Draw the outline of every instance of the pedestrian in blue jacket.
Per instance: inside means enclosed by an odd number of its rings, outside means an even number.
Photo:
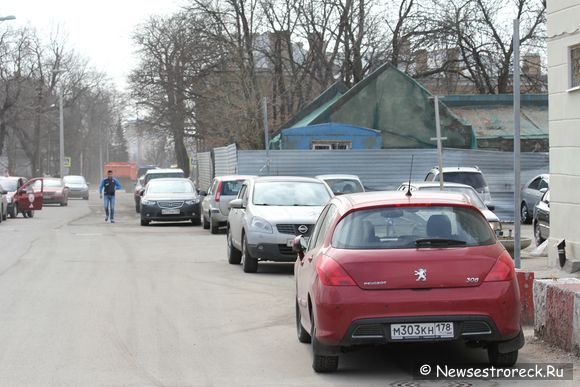
[[[104,205],[106,218],[105,219],[106,223],[110,219],[111,223],[114,223],[115,193],[116,190],[123,189],[120,183],[117,179],[113,177],[113,171],[108,169],[107,173],[107,177],[102,180],[99,186],[99,192],[100,198],[103,198],[103,191],[104,193]]]

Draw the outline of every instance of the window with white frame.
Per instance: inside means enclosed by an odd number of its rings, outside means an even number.
[[[570,78],[570,88],[580,87],[580,45],[570,47]]]

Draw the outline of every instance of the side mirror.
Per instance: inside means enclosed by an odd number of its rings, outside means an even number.
[[[230,200],[229,207],[231,209],[242,209],[244,208],[243,201],[241,198],[238,198],[231,201]]]
[[[486,205],[488,206],[487,207],[490,211],[494,211],[495,209],[495,205],[494,205],[490,203]]]
[[[140,189],[139,196],[144,196],[145,191],[143,188],[141,191]]]
[[[306,242],[302,236],[299,236],[295,237],[292,243],[292,250],[297,253],[300,260],[304,259],[304,251],[305,253],[307,247]]]
[[[538,191],[543,194],[546,192],[547,192],[548,188],[542,188]]]
[[[207,192],[206,191],[202,191],[198,190],[199,195],[202,196],[207,196]]]

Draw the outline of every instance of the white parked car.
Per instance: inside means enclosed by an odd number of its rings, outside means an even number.
[[[229,211],[229,202],[236,198],[242,185],[247,179],[255,176],[232,175],[233,176],[225,176],[215,177],[208,192],[200,192],[204,198],[202,202],[202,220],[204,229],[210,229],[211,234],[217,234],[220,227],[225,226],[227,222]]]
[[[486,205],[490,205],[492,201],[489,187],[481,170],[477,167],[443,167],[443,176],[444,182],[464,184],[471,186],[476,190]],[[435,167],[429,171],[425,178],[425,182],[438,182],[440,173],[438,167]]]
[[[365,192],[365,189],[361,181],[358,176],[354,175],[340,174],[330,174],[328,175],[322,175],[316,176],[316,178],[325,182],[331,189],[334,195],[350,194],[351,193]]]
[[[496,208],[490,204],[486,205],[481,198],[477,191],[472,187],[468,185],[455,183],[444,183],[444,191],[449,192],[456,192],[461,193],[467,196],[473,204],[476,207],[480,210],[494,231],[503,229],[502,228],[500,220],[496,214],[492,211]],[[416,190],[425,191],[427,190],[432,191],[440,191],[440,184],[437,182],[411,182],[411,191],[418,191]],[[399,186],[398,190],[404,191],[408,190],[409,182],[404,182]]]
[[[307,238],[311,235],[315,223],[324,207],[333,195],[329,187],[319,179],[298,177],[259,177],[247,180],[242,186],[237,198],[230,202],[230,211],[228,216],[227,229],[228,262],[232,264],[242,263],[244,272],[256,272],[258,267],[258,261],[295,262],[296,254],[292,249],[292,242],[297,235],[301,235]]]

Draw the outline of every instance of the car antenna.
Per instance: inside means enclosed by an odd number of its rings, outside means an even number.
[[[411,189],[411,183],[412,173],[413,165],[414,155],[412,155],[411,164],[409,179],[408,187],[407,191],[405,195],[408,197],[410,197],[412,196]]]

